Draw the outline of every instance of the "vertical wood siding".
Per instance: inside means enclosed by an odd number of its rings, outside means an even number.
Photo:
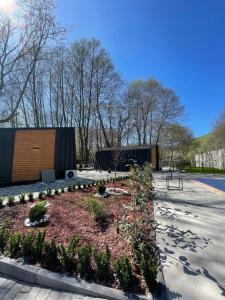
[[[43,130],[20,130],[16,131],[15,141],[14,148],[13,167],[12,176],[12,182],[26,181],[39,180],[41,179],[41,171],[45,169],[54,169],[55,155],[55,147],[56,131],[55,129]]]

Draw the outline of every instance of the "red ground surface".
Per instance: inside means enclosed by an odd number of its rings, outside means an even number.
[[[82,205],[84,201],[85,197],[96,194],[97,187],[89,187],[84,189],[71,192],[63,193],[59,195],[46,198],[50,205],[48,208],[48,213],[50,216],[50,221],[48,225],[40,228],[27,228],[24,224],[25,219],[28,217],[28,213],[33,203],[29,202],[23,205],[19,204],[13,207],[6,207],[0,210],[0,223],[9,222],[9,227],[11,232],[19,231],[20,232],[25,233],[31,230],[37,231],[45,229],[46,231],[46,239],[50,240],[53,238],[59,243],[68,244],[72,236],[76,235],[80,237],[80,242],[89,244],[100,250],[105,250],[105,244],[107,244],[110,250],[112,260],[116,259],[123,255],[127,254],[133,263],[131,247],[129,243],[125,238],[124,232],[120,230],[119,235],[116,231],[116,224],[115,220],[121,216],[123,204],[127,204],[131,201],[131,197],[127,195],[119,196],[111,196],[102,200],[106,204],[106,209],[109,215],[107,227],[103,229],[94,219],[88,210]],[[107,187],[119,187],[131,192],[130,187],[121,182],[115,182],[106,184]],[[127,215],[131,212],[126,211]]]

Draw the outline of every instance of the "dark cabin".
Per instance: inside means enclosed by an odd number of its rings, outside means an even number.
[[[159,170],[159,154],[158,145],[153,146],[141,146],[123,147],[119,148],[103,149],[96,152],[95,161],[95,169],[100,170],[115,170],[115,165],[117,170],[118,171],[128,171],[130,166],[126,166],[134,160],[141,166],[146,162],[151,163],[154,170]],[[117,167],[115,163],[115,162],[117,162]]]
[[[75,132],[74,128],[0,128],[0,185],[3,185],[12,183],[33,182],[41,180],[41,170],[54,169],[55,171],[56,179],[64,178],[65,170],[74,169],[76,168],[75,154]]]

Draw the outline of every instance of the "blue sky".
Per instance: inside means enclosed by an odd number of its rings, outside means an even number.
[[[166,86],[172,88],[180,98],[186,109],[186,115],[183,122],[188,126],[192,128],[196,136],[200,136],[210,131],[214,121],[225,104],[225,0],[56,0],[56,11],[57,19],[63,24],[73,26],[73,31],[69,34],[69,39],[74,40],[81,38],[90,38],[94,37],[100,40],[103,46],[108,50],[117,69],[125,80],[156,78]]]

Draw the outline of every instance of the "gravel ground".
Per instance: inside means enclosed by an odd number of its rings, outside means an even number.
[[[67,185],[73,184],[77,184],[79,181],[81,185],[84,184],[91,183],[93,180],[106,179],[114,177],[114,173],[109,173],[105,171],[96,171],[93,170],[89,171],[79,171],[77,172],[78,176],[75,180],[56,180],[55,182],[48,184],[46,184],[42,182],[32,183],[34,184],[18,185],[0,188],[0,196],[3,197],[7,197],[12,195],[14,196],[19,195],[23,193],[37,193],[41,191],[45,191],[49,188],[54,189],[59,189],[63,187],[65,188],[69,186]],[[117,172],[117,176],[125,176],[129,173],[123,172]]]

